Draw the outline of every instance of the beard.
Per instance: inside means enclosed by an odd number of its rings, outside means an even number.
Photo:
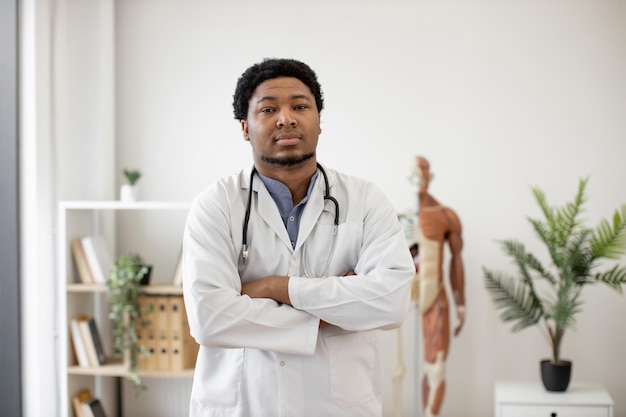
[[[292,157],[285,157],[279,158],[266,156],[262,155],[261,160],[269,164],[274,165],[286,167],[290,167],[299,165],[315,156],[314,152],[306,154]]]

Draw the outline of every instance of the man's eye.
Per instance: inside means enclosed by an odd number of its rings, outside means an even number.
[[[308,108],[308,105],[302,104],[300,105],[295,106],[295,109],[298,110],[303,110]]]
[[[261,113],[271,113],[275,110],[271,108],[263,108],[259,111],[261,111]]]

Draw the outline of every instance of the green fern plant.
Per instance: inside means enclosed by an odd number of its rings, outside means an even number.
[[[586,227],[580,219],[586,199],[585,192],[588,178],[579,180],[578,190],[574,200],[561,207],[549,207],[544,193],[537,187],[532,187],[532,192],[543,214],[543,219],[528,218],[536,234],[548,250],[551,263],[548,268],[536,257],[527,251],[525,245],[515,240],[503,240],[499,241],[506,255],[513,259],[518,271],[517,276],[492,271],[483,267],[484,283],[502,320],[513,323],[512,331],[517,332],[537,324],[546,334],[552,349],[552,363],[559,363],[562,342],[565,331],[575,325],[575,315],[581,311],[581,291],[587,284],[602,283],[622,294],[622,284],[626,283],[626,267],[618,264],[613,266],[599,265],[599,260],[606,259],[616,260],[626,253],[626,204],[615,210],[611,221],[603,219],[595,229]]]
[[[129,354],[128,377],[137,387],[143,387],[141,379],[138,373],[138,367],[137,358],[148,355],[143,345],[138,345],[138,327],[144,327],[148,324],[144,317],[150,311],[142,311],[139,299],[144,294],[141,285],[143,277],[150,273],[150,269],[139,255],[121,255],[112,266],[110,275],[106,282],[109,302],[111,306],[109,317],[112,321],[114,341],[115,356],[123,359],[125,351]]]

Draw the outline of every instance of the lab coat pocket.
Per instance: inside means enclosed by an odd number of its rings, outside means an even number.
[[[245,355],[245,349],[212,349],[203,347],[198,357],[195,369],[194,381],[192,392],[193,401],[205,409],[222,410],[234,408],[238,405],[241,395],[241,386]]]
[[[350,333],[334,336],[329,336],[325,340],[328,351],[330,372],[330,384],[331,396],[337,405],[343,408],[356,406],[376,397],[375,386],[375,375],[377,356],[376,338],[370,331],[361,333]]]

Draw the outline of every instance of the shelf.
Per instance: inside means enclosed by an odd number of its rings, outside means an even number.
[[[101,210],[132,210],[161,209],[165,210],[178,209],[182,210],[190,208],[190,203],[185,201],[148,201],[128,202],[104,200],[100,201],[94,200],[96,201],[65,201],[60,203],[60,208],[82,210],[86,209]]]
[[[117,360],[111,360],[111,362],[101,366],[97,367],[81,367],[76,365],[72,366],[69,366],[67,371],[69,375],[97,375],[117,377],[127,375],[127,368],[121,361]]]
[[[96,367],[90,367],[70,366],[67,371],[69,375],[82,375],[95,376],[118,377],[126,377],[128,374],[126,366],[118,360],[116,360],[102,366]],[[148,371],[138,371],[139,376],[144,377],[169,378],[193,378],[194,369],[186,369],[181,371],[156,371],[152,370]]]
[[[145,294],[168,295],[181,295],[183,292],[182,286],[169,284],[156,284],[142,287],[142,289]],[[67,284],[67,292],[72,293],[104,293],[108,290],[104,284],[95,284],[74,283],[70,284]]]
[[[189,378],[189,379],[193,378],[194,373],[194,369],[187,369],[180,371],[139,371],[139,375],[143,378],[165,378],[163,377],[170,378]]]

